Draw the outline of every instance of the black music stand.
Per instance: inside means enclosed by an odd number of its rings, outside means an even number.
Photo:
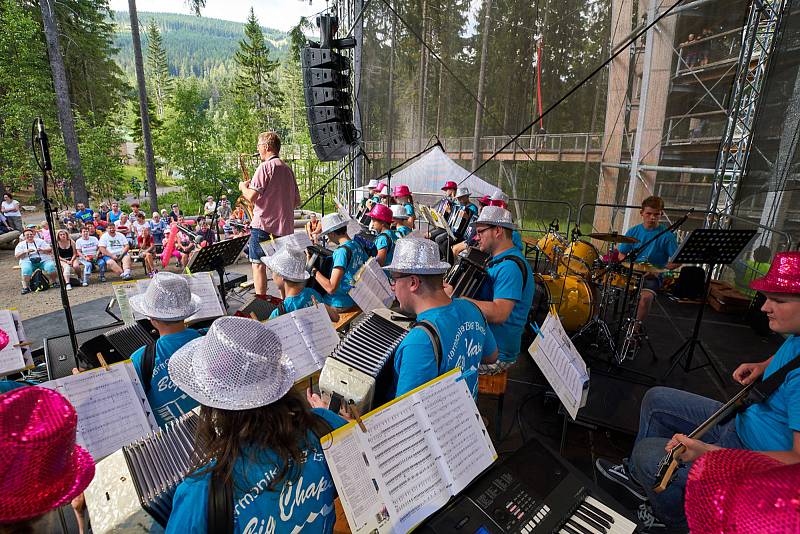
[[[699,333],[705,307],[709,294],[712,275],[715,265],[727,265],[733,262],[756,234],[756,230],[695,229],[679,248],[670,260],[671,263],[686,264],[708,264],[703,296],[697,315],[692,335],[676,350],[670,358],[672,363],[664,378],[668,377],[680,363],[684,372],[690,372],[707,366],[711,367],[719,380],[720,384],[724,384],[720,371],[699,338]],[[693,367],[692,363],[695,347],[699,347],[706,357],[707,362]]]
[[[219,278],[219,290],[223,304],[227,310],[224,275],[225,275],[225,267],[234,263],[242,250],[250,238],[249,234],[231,239],[217,242],[200,249],[198,253],[192,258],[190,263],[187,267],[188,272],[199,272],[216,271]]]

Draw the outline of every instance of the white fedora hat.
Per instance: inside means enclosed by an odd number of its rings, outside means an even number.
[[[206,335],[192,340],[173,354],[168,363],[169,376],[178,387],[202,405],[225,410],[243,410],[261,407],[279,400],[290,390],[296,380],[296,370],[289,357],[284,354],[280,338],[263,324],[248,318],[224,316],[214,322]]]
[[[450,270],[450,264],[441,261],[438,247],[434,241],[428,239],[409,237],[399,239],[396,243],[392,261],[384,270],[393,273],[415,274],[422,275],[442,274]]]
[[[268,266],[270,270],[288,280],[294,282],[303,282],[310,278],[310,274],[305,270],[307,257],[304,250],[285,246],[269,257],[262,257],[261,260]]]
[[[198,295],[191,293],[188,282],[183,276],[169,272],[159,272],[154,275],[143,294],[134,295],[129,300],[131,307],[137,312],[151,319],[166,321],[180,321],[196,313],[201,308],[201,300]]]
[[[509,210],[496,206],[485,206],[476,221],[472,223],[472,226],[480,224],[491,226],[497,226],[511,229],[513,230],[518,228],[513,221],[511,212]]]

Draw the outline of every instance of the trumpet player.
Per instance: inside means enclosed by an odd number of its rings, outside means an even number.
[[[266,267],[260,258],[265,255],[260,245],[264,241],[269,240],[271,236],[280,237],[294,233],[294,209],[300,205],[299,189],[293,172],[289,166],[281,160],[279,155],[281,144],[279,136],[274,132],[264,132],[258,135],[257,149],[261,162],[251,180],[247,175],[246,170],[243,166],[243,180],[238,184],[242,197],[253,205],[253,216],[250,226],[250,239],[248,247],[248,254],[252,267],[255,292],[257,297],[266,298],[267,285]]]

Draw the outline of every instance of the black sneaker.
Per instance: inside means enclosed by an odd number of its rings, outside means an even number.
[[[659,521],[653,513],[652,506],[647,503],[641,503],[636,512],[637,519],[644,532],[653,532],[666,531],[666,526],[663,522]]]
[[[23,295],[31,293],[31,289],[27,287],[21,290],[21,294]]]
[[[626,467],[622,464],[615,464],[605,459],[599,457],[596,461],[596,467],[599,472],[608,479],[624,487],[632,495],[641,501],[648,501],[647,497],[642,486],[632,478]]]

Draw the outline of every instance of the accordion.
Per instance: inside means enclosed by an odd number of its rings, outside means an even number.
[[[453,287],[453,292],[452,297],[465,297],[474,298],[487,276],[486,267],[489,257],[487,254],[475,247],[467,247],[465,251],[455,259],[454,264],[446,275],[444,281],[448,284]]]
[[[157,523],[165,528],[171,512],[173,496],[178,485],[189,475],[193,465],[195,436],[198,418],[193,411],[171,422],[166,427],[127,446],[99,462],[96,467],[96,476],[85,492],[94,533],[129,531],[148,532]]]
[[[407,329],[385,317],[378,311],[363,314],[352,322],[350,329],[330,356],[326,359],[319,378],[319,387],[322,393],[331,395],[330,409],[336,413],[343,404],[354,403],[361,413],[366,413],[370,408],[384,403],[392,381],[392,370],[395,350],[407,333]]]
[[[448,224],[452,231],[454,236],[459,239],[462,239],[466,233],[472,220],[473,216],[472,212],[461,206],[460,208],[453,210],[448,220]]]
[[[107,363],[111,364],[129,359],[134,352],[141,347],[155,343],[158,337],[158,333],[146,318],[129,325],[123,325],[112,329],[81,344],[78,351],[77,358],[81,367],[86,368],[96,368],[101,365],[96,356],[98,352],[103,355]]]

